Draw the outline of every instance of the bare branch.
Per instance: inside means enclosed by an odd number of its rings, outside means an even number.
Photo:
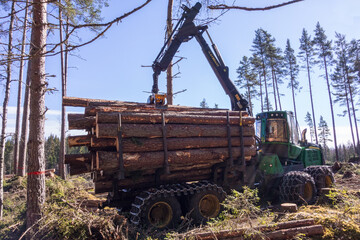
[[[208,6],[209,9],[216,10],[235,9],[239,10],[252,11],[262,11],[269,10],[281,7],[295,3],[300,2],[305,0],[293,0],[291,1],[286,2],[279,4],[261,8],[253,8],[237,6],[229,6],[225,4],[213,5]]]

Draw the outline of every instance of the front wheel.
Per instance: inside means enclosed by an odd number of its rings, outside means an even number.
[[[280,187],[280,198],[281,202],[290,202],[294,203],[301,204],[305,203],[310,204],[314,203],[316,198],[316,188],[314,180],[308,173],[297,171],[293,171],[285,174],[283,177]]]

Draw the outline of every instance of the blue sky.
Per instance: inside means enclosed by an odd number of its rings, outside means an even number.
[[[152,69],[141,65],[151,65],[163,44],[165,27],[167,0],[154,0],[140,11],[132,15],[110,29],[104,37],[74,53],[80,57],[71,57],[69,61],[68,96],[142,102],[146,101],[149,94],[143,91],[151,91],[152,81]],[[255,30],[261,27],[270,33],[276,40],[276,45],[284,49],[287,39],[290,39],[292,47],[298,52],[299,40],[303,27],[313,36],[314,27],[318,21],[325,30],[328,38],[333,39],[336,31],[346,35],[348,41],[354,38],[360,39],[359,25],[360,21],[360,0],[305,0],[305,1],[281,8],[268,11],[250,12],[231,10],[221,17],[219,22],[210,25],[209,30],[223,57],[230,70],[230,76],[233,81],[237,79],[236,69],[238,68],[240,59],[245,55],[249,56]],[[185,93],[178,94],[174,99],[175,104],[191,106],[198,106],[204,97],[211,108],[216,103],[221,108],[230,108],[230,102],[203,55],[200,47],[195,39],[181,45],[178,55],[187,58],[179,64],[180,78],[174,79],[174,92],[188,89]],[[325,80],[320,76],[323,72],[315,68],[313,74],[314,101],[317,121],[322,114],[330,127],[331,119]],[[61,95],[59,91],[46,97],[46,105],[52,112],[47,113],[46,134],[54,133],[58,134],[60,127],[60,117],[58,113],[61,107]],[[303,89],[297,96],[298,119],[301,126],[305,126],[304,119],[307,111],[311,111],[306,74],[301,73],[298,79]],[[134,8],[143,2],[138,0],[126,1],[110,0],[110,7],[103,10],[105,20],[110,20]],[[49,86],[60,89],[59,56],[47,58],[47,72],[57,76],[49,79]],[[335,117],[338,128],[339,140],[346,143],[351,138],[347,126],[347,118]],[[246,0],[238,1],[234,4],[245,6],[260,7],[284,1]],[[282,99],[283,109],[292,110],[292,102],[290,90],[285,82],[279,89],[285,95]],[[160,91],[166,91],[165,74],[161,74],[159,84]],[[79,32],[80,37],[84,41],[90,37],[91,32]],[[15,107],[15,90],[12,91],[10,106]],[[260,101],[255,101],[255,112],[260,112]],[[82,112],[83,108],[67,108],[70,112],[77,111]],[[10,119],[8,132],[12,132],[14,122]],[[210,11],[210,15],[217,16],[220,11]],[[340,113],[343,109],[336,106],[335,112]],[[174,67],[174,73],[178,72],[178,67]],[[239,89],[243,94],[246,89]],[[9,114],[11,119],[15,115]]]

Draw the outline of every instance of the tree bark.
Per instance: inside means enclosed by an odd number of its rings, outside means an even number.
[[[61,132],[60,141],[59,162],[59,169],[60,175],[62,179],[66,179],[67,172],[66,171],[65,162],[64,164],[65,158],[65,124],[66,118],[65,107],[62,103],[61,118]],[[62,15],[62,9],[59,5],[59,28],[60,46],[61,68],[61,72],[62,98],[66,96],[66,81],[64,56],[63,41],[63,36]],[[61,3],[61,0],[58,1]]]
[[[15,1],[13,0],[11,7],[11,14],[9,26],[9,33],[7,57],[6,76],[5,92],[3,104],[2,121],[2,126],[0,138],[0,219],[4,218],[3,217],[3,203],[4,195],[3,191],[4,169],[4,164],[5,144],[6,138],[7,116],[7,111],[10,95],[11,72],[12,60],[12,53],[13,45],[12,47],[13,35],[13,28],[15,16]]]
[[[33,19],[31,35],[31,44],[30,57],[32,62],[30,71],[31,83],[30,92],[31,90],[30,107],[29,142],[28,174],[27,183],[27,211],[26,215],[27,223],[27,229],[36,224],[42,215],[41,210],[45,200],[45,165],[44,142],[45,110],[45,97],[46,87],[45,56],[46,48],[47,26],[47,0],[33,0]],[[33,230],[34,231],[38,230],[36,226]],[[31,232],[28,236],[31,237]]]
[[[22,41],[21,48],[21,52],[20,67],[19,71],[18,88],[17,107],[16,118],[16,122],[14,138],[14,174],[17,174],[18,170],[19,160],[19,152],[20,128],[21,105],[22,93],[22,87],[23,89],[22,82],[23,77],[24,59],[25,51],[26,37],[27,25],[29,0],[27,0],[26,3],[24,20],[23,27]]]

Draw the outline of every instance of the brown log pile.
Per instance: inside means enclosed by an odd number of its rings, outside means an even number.
[[[178,106],[169,106],[165,109],[156,109],[153,105],[138,103],[63,97],[63,103],[67,106],[74,106],[85,107],[85,114],[68,114],[68,123],[69,129],[78,129],[86,130],[88,134],[68,137],[68,143],[70,147],[86,146],[90,152],[86,154],[66,155],[66,163],[70,165],[70,174],[73,175],[89,172],[93,173],[95,184],[95,193],[110,191],[120,168],[124,169],[124,177],[118,181],[119,187],[126,188],[151,185],[158,181],[165,183],[211,179],[213,172],[213,165],[221,163],[227,163],[230,156],[236,164],[241,164],[243,160],[249,160],[256,154],[254,134],[254,118],[249,116],[246,112],[231,111],[219,109],[209,109]],[[119,140],[119,129],[122,134]],[[242,157],[242,145],[244,155]]]

